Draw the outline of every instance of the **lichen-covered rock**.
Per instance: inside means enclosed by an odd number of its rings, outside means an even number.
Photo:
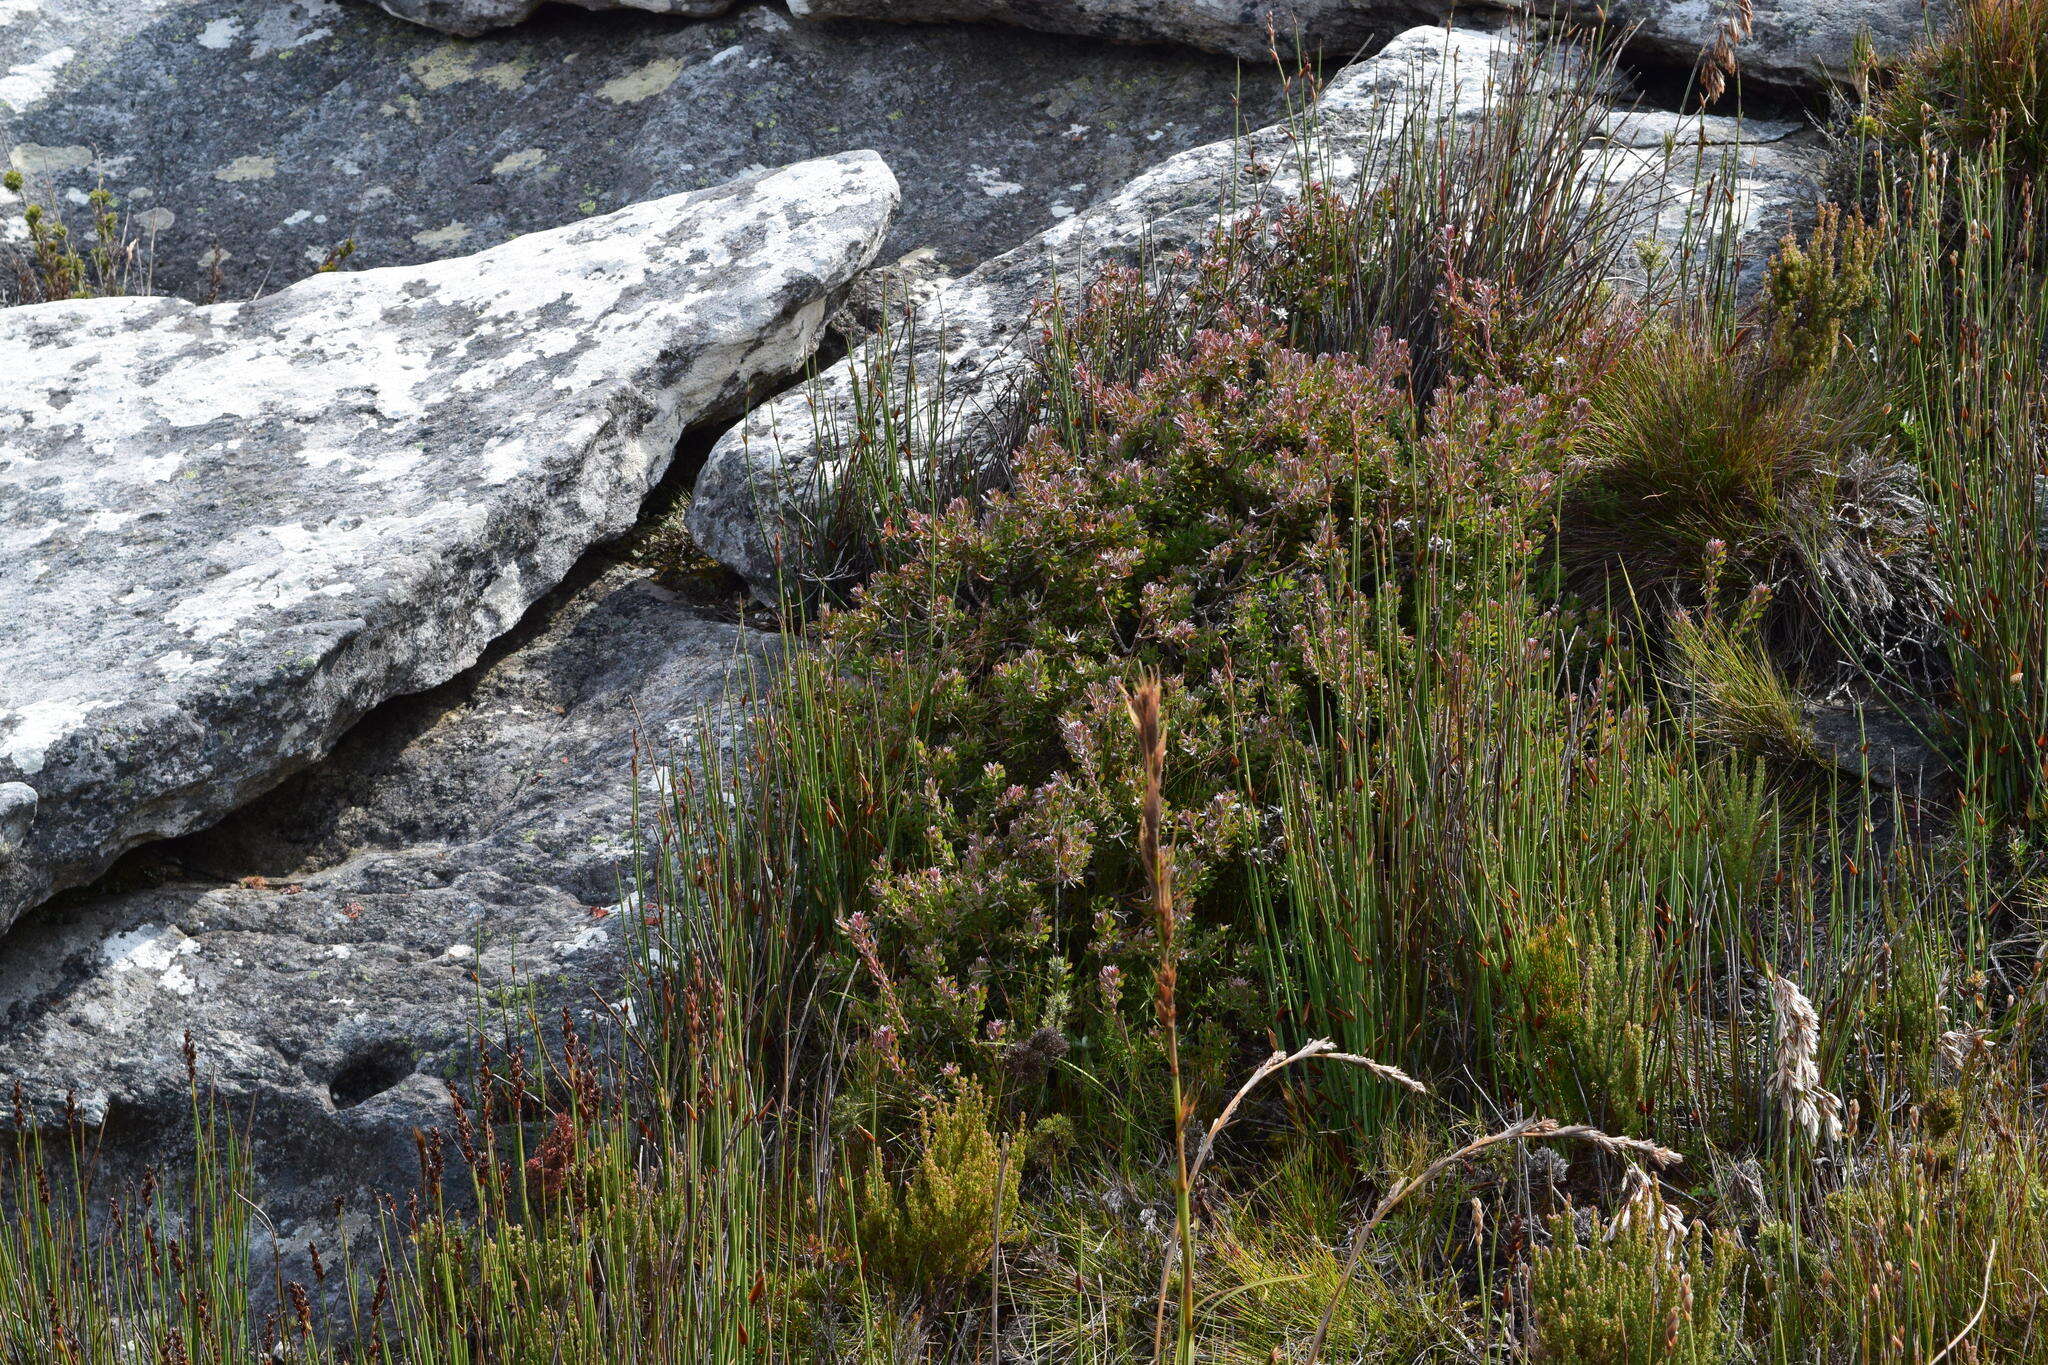
[[[1945,8],[1942,0],[1748,0],[1749,32],[1732,49],[1743,83],[1790,90],[1821,90],[1828,82],[1846,80],[1852,72],[1858,36],[1868,34],[1877,53],[1903,53],[1925,34],[1931,17]],[[1586,26],[1605,26],[1609,32],[1627,35],[1630,53],[1688,71],[1714,46],[1738,12],[1737,0],[1566,0],[1556,8],[1560,18]],[[1489,0],[1502,8],[1546,15],[1550,7],[1511,0]]]
[[[472,37],[525,21],[539,8],[544,0],[376,0],[381,7],[393,15],[452,35]],[[732,0],[565,0],[588,10],[630,9],[695,18],[717,17],[728,9]]]
[[[758,408],[718,442],[701,473],[689,515],[689,529],[703,549],[747,578],[762,598],[772,600],[785,573],[810,573],[805,550],[816,510],[831,497],[861,409],[884,395],[897,405],[914,375],[924,414],[906,424],[918,441],[949,445],[976,431],[1001,408],[1025,370],[1033,301],[1050,293],[1056,280],[1075,288],[1106,268],[1201,245],[1227,202],[1239,213],[1287,201],[1300,193],[1299,128],[1282,125],[1180,154],[1143,174],[1114,196],[959,278],[939,284],[914,323],[868,343],[803,387]],[[1692,195],[1734,164],[1738,227],[1753,238],[1780,232],[1787,206],[1812,194],[1813,138],[1789,123],[1746,130],[1726,120],[1618,112],[1586,155],[1617,194],[1642,194],[1640,234],[1676,244],[1697,206]],[[1373,153],[1408,135],[1399,124],[1403,109],[1424,108],[1435,118],[1472,120],[1487,112],[1493,73],[1515,42],[1510,36],[1420,27],[1395,39],[1379,55],[1339,72],[1325,91],[1315,119],[1320,179],[1342,192],[1379,160]]]
[[[881,154],[905,189],[887,255],[930,246],[955,274],[1024,240],[1166,157],[1279,115],[1277,73],[1188,49],[1136,48],[1014,29],[791,21],[779,5],[745,0],[716,21],[546,6],[525,24],[474,39],[452,39],[356,0],[0,0],[0,166],[25,170],[32,195],[53,199],[81,226],[84,196],[103,183],[138,232],[155,290],[197,299],[250,297],[307,275],[345,239],[356,243],[350,270],[466,255],[522,234],[789,163],[866,147]],[[0,234],[12,221],[0,189]]]
[[[568,1007],[584,1033],[606,1046],[607,1008],[628,992],[625,949],[636,926],[620,899],[632,862],[636,760],[643,803],[660,791],[670,763],[694,764],[701,743],[731,744],[777,656],[774,635],[720,622],[624,568],[591,566],[592,555],[475,668],[433,691],[387,703],[346,735],[330,758],[206,833],[136,854],[117,876],[129,890],[70,899],[24,917],[0,951],[0,1071],[29,1125],[58,1123],[69,1108],[94,1125],[101,1164],[116,1178],[179,1163],[192,1140],[183,1040],[190,1035],[201,1082],[246,1135],[262,1219],[255,1263],[283,1256],[288,1278],[316,1284],[304,1263],[309,1242],[336,1265],[343,1239],[374,1255],[379,1196],[403,1198],[419,1178],[413,1130],[454,1131],[449,1084],[461,1088],[481,1020],[512,999],[545,1027]]]
[[[1114,39],[1182,42],[1254,60],[1302,47],[1344,57],[1368,40],[1424,18],[1453,16],[1449,0],[791,0],[792,13],[813,18],[852,17],[903,20],[991,21]],[[1831,5],[1809,0],[1763,0],[1750,6],[1750,34],[1735,48],[1737,59],[1750,79],[1774,86],[1812,87],[1826,74],[1845,75],[1858,33],[1869,32],[1880,50],[1902,50],[1924,31],[1928,10],[1921,0],[1851,0]],[[1690,67],[1715,43],[1735,12],[1734,0],[1565,0],[1560,4],[1532,4],[1514,0],[1481,0],[1456,8],[1460,20],[1492,10],[1555,18],[1627,35],[1632,52],[1659,63]]]
[[[532,235],[466,259],[314,278],[254,302],[203,307],[161,297],[90,300],[0,310],[8,384],[0,393],[0,781],[33,787],[40,809],[0,871],[0,928],[54,890],[92,879],[125,849],[209,823],[319,755],[373,704],[450,678],[559,582],[588,545],[626,529],[690,423],[735,412],[751,392],[803,364],[848,281],[870,262],[886,234],[898,187],[877,156],[853,152]]]
[[[1166,41],[1183,43],[1252,60],[1267,58],[1274,51],[1290,56],[1300,47],[1348,56],[1365,42],[1433,13],[1432,6],[1396,0],[790,0],[791,13],[804,19],[867,18],[900,21],[994,22],[1120,41]]]

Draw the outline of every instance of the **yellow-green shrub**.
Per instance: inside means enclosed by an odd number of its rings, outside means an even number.
[[[987,1268],[999,1240],[1008,1240],[1018,1232],[1018,1181],[1024,1158],[1023,1141],[1017,1137],[998,1138],[990,1128],[990,1102],[985,1092],[973,1081],[962,1081],[952,1100],[930,1102],[918,1118],[920,1153],[913,1171],[900,1195],[893,1189],[879,1159],[870,1165],[859,1197],[858,1232],[864,1266],[905,1287],[930,1290],[961,1284]]]

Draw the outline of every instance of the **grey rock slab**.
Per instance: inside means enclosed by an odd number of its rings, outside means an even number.
[[[104,1131],[97,1148],[115,1175],[178,1166],[192,1138],[182,1039],[190,1035],[202,1084],[250,1138],[255,1200],[275,1228],[289,1277],[313,1283],[299,1263],[310,1240],[336,1265],[338,1236],[373,1251],[377,1197],[406,1195],[417,1178],[412,1129],[453,1130],[448,1084],[461,1088],[478,1034],[534,1016],[545,1028],[566,1007],[603,1050],[609,1012],[627,993],[631,913],[621,894],[631,875],[636,759],[642,800],[658,796],[673,765],[695,766],[708,746],[733,751],[781,648],[774,635],[726,623],[621,567],[590,569],[591,558],[476,667],[436,690],[386,703],[344,738],[331,757],[203,835],[137,852],[108,880],[127,889],[75,893],[28,915],[0,944],[0,1076],[20,1088],[30,1126],[59,1124],[68,1110]],[[340,1226],[329,1216],[337,1197],[348,1205]]]
[[[1839,702],[1808,705],[1805,716],[1810,734],[1821,756],[1849,774],[1915,796],[1945,796],[1955,788],[1955,772],[1936,742],[1942,723],[1932,711],[1914,716],[1883,707]]]
[[[453,35],[471,37],[528,20],[541,6],[543,0],[376,0],[381,7],[397,17]],[[731,0],[566,0],[587,10],[631,9],[654,13],[696,18],[714,18],[729,10]]]
[[[1116,194],[959,278],[938,283],[912,322],[855,350],[807,384],[755,409],[713,448],[697,484],[687,523],[697,543],[772,600],[785,573],[808,574],[820,567],[806,560],[816,511],[830,506],[863,409],[909,403],[920,415],[903,424],[927,450],[945,450],[986,429],[1027,370],[1033,304],[1062,282],[1071,292],[1109,268],[1203,244],[1227,204],[1238,214],[1286,202],[1300,193],[1299,125],[1275,125],[1250,135],[1185,152],[1144,173]],[[1716,175],[1733,175],[1738,192],[1736,229],[1750,240],[1777,234],[1792,207],[1811,196],[1812,136],[1789,124],[1767,125],[1750,134],[1728,120],[1617,112],[1586,156],[1615,195],[1643,195],[1639,233],[1677,247],[1686,230],[1689,196]],[[1377,168],[1402,136],[1403,110],[1418,109],[1437,119],[1468,121],[1485,116],[1493,72],[1516,41],[1504,35],[1429,27],[1413,29],[1331,80],[1317,110],[1318,178],[1341,193]]]
[[[854,149],[876,149],[904,184],[904,204],[886,248],[891,258],[928,246],[955,272],[1011,247],[1176,152],[1230,135],[1242,117],[1248,127],[1271,121],[1282,105],[1274,72],[1191,51],[1127,48],[1009,28],[794,23],[775,5],[743,2],[718,21],[546,6],[524,25],[475,40],[454,40],[353,0],[35,0],[0,0],[0,94],[13,81],[20,106],[0,100],[0,160],[28,171],[31,189],[82,220],[82,198],[103,182],[140,230],[158,292],[242,299],[307,275],[345,238],[358,244],[349,268],[369,268],[467,254],[521,234],[783,164]]]
[[[1275,50],[1291,57],[1300,47],[1348,57],[1366,43],[1434,13],[1428,5],[1395,3],[1391,0],[790,0],[791,13],[803,19],[868,18],[907,22],[994,22],[1125,42],[1162,41],[1182,43],[1255,61],[1270,59]]]
[[[1639,238],[1663,244],[1671,253],[1704,249],[1709,236],[1732,233],[1739,253],[1738,287],[1746,296],[1760,284],[1765,265],[1781,238],[1807,220],[1821,196],[1819,182],[1828,157],[1825,137],[1809,123],[1674,114],[1667,111],[1633,108],[1613,111],[1605,121],[1603,143],[1589,150],[1588,168],[1619,195],[1650,180],[1662,182],[1662,190],[1634,228]]]
[[[1735,12],[1735,4],[1704,0],[1565,0],[1559,4],[1494,0],[1454,7],[1445,0],[1021,0],[790,0],[797,16],[1005,22],[1038,29],[1113,39],[1176,41],[1256,60],[1267,56],[1277,35],[1283,55],[1302,47],[1346,58],[1364,42],[1429,17],[1471,20],[1489,13],[1525,13],[1629,35],[1629,50],[1638,57],[1690,69],[1715,43]],[[1925,32],[1928,10],[1921,0],[1846,0],[1836,5],[1810,0],[1767,0],[1753,5],[1750,33],[1734,52],[1747,79],[1774,87],[1809,88],[1848,72],[1857,35],[1868,32],[1881,52],[1901,52]]]
[[[1905,52],[1927,33],[1930,19],[1946,6],[1939,0],[1752,0],[1750,34],[1732,49],[1742,83],[1789,90],[1816,91],[1850,78],[1858,35],[1868,35],[1876,51],[1887,56]],[[1566,0],[1556,11],[1564,19],[1588,26],[1605,23],[1610,31],[1630,35],[1629,51],[1690,71],[1715,44],[1738,8],[1734,0]],[[1551,7],[1533,0],[1501,7],[1543,16]]]
[[[94,878],[124,849],[209,823],[315,757],[373,704],[446,681],[559,582],[588,545],[627,529],[689,424],[734,413],[755,387],[780,380],[805,362],[850,279],[874,258],[898,197],[893,176],[872,153],[847,153],[521,238],[470,258],[314,278],[251,303],[201,306],[162,297],[89,300],[0,310],[0,347],[11,373],[0,403],[0,781],[34,787],[41,809],[0,870],[0,927],[53,891]]]

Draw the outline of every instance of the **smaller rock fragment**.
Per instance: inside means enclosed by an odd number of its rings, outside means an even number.
[[[472,37],[526,21],[541,6],[542,0],[376,0],[380,7],[397,17],[456,36]],[[732,0],[565,0],[587,10],[631,9],[690,18],[711,18],[725,14]]]

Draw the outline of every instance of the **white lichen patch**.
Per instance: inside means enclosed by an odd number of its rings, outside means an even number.
[[[33,61],[12,66],[0,80],[0,102],[17,112],[25,112],[48,96],[55,87],[60,73],[76,56],[75,49],[60,46]]]
[[[975,164],[969,168],[969,176],[989,197],[1002,198],[1020,193],[1024,187],[1020,183],[1003,179],[1000,170]]]
[[[199,944],[177,927],[145,923],[132,930],[112,936],[100,946],[101,964],[112,974],[134,973],[154,977],[157,985],[176,995],[190,997],[196,989],[196,982],[187,970],[183,960],[198,953]]]
[[[566,940],[556,941],[552,946],[559,955],[568,956],[599,949],[610,941],[610,932],[601,925],[590,925],[583,928]]]
[[[92,702],[74,698],[52,698],[0,710],[0,761],[27,777],[42,772],[48,748],[69,733],[91,713]]]
[[[160,658],[153,664],[154,670],[168,678],[177,678],[218,670],[223,662],[217,658],[200,658],[181,650],[174,650]]]
[[[333,30],[325,21],[338,18],[341,12],[336,0],[289,0],[266,6],[254,21],[251,57],[258,59],[314,42],[331,35]]]
[[[200,46],[217,51],[223,51],[231,47],[243,32],[243,25],[238,18],[230,16],[212,20],[202,29],[196,40]]]

